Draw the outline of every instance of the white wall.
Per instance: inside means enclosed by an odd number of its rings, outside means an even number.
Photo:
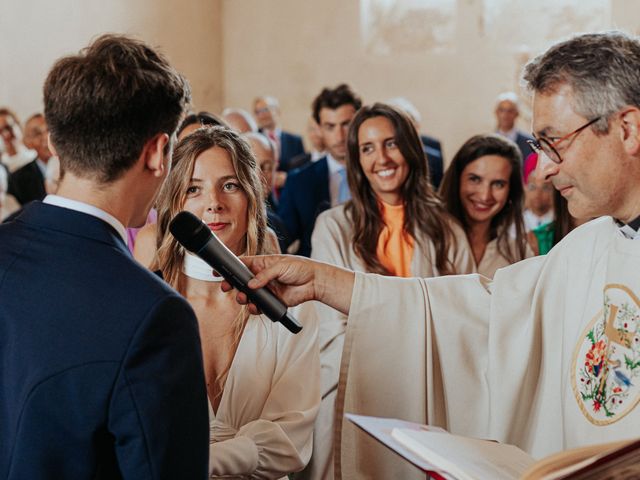
[[[220,109],[221,93],[221,21],[222,3],[218,0],[104,0],[0,0],[0,105],[6,105],[15,110],[22,119],[42,109],[42,84],[51,65],[60,56],[76,52],[88,44],[92,38],[106,32],[133,34],[160,48],[170,60],[192,83],[194,100],[197,108]]]
[[[637,32],[640,22],[640,3],[633,0],[540,0],[533,2],[521,0],[327,0],[314,2],[295,0],[224,0],[224,78],[223,97],[225,105],[250,108],[253,97],[260,94],[273,94],[281,100],[284,127],[302,133],[314,96],[324,87],[347,81],[368,103],[385,100],[394,96],[407,96],[423,114],[423,130],[443,140],[446,159],[450,159],[460,145],[473,134],[494,130],[494,98],[503,91],[513,90],[525,95],[520,86],[520,71],[526,62],[553,42],[574,32],[611,28],[614,24]],[[376,4],[390,5],[390,9],[374,19],[373,44],[362,35],[361,14],[364,8]],[[528,99],[524,98],[520,127],[530,131]]]

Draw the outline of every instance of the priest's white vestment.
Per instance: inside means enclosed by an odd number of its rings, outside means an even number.
[[[320,321],[319,334],[322,400],[315,426],[313,454],[309,465],[302,473],[295,476],[296,480],[312,480],[333,478],[333,434],[335,419],[334,415],[341,357],[347,317],[339,312],[316,301],[315,303]],[[356,271],[366,271],[367,267],[355,251],[353,245],[354,225],[343,204],[323,212],[317,219],[311,240],[312,244],[312,258],[318,260]],[[435,265],[436,251],[433,243],[426,235],[420,235],[415,243],[411,263],[411,271],[414,276],[431,277],[441,275]],[[464,231],[452,219],[451,226],[456,239],[449,248],[448,257],[455,271],[459,273],[468,273],[474,271],[474,261]]]
[[[454,433],[514,444],[538,457],[577,446],[640,437],[640,408],[635,408],[640,398],[640,242],[625,238],[611,217],[603,217],[577,228],[545,256],[528,259],[498,271],[492,282],[477,274],[429,279],[402,279],[357,273],[355,282],[342,361],[336,411],[403,419],[440,426]],[[344,420],[336,426],[336,478],[425,478],[422,473]]]

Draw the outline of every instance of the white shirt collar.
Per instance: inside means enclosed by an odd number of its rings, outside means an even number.
[[[280,127],[275,127],[275,128],[271,130],[265,128],[265,129],[261,130],[261,134],[262,133],[270,138],[271,138],[271,135],[275,136],[276,139],[281,140],[282,130]]]
[[[538,216],[530,210],[526,209],[523,213],[523,219],[525,224],[525,228],[528,232],[539,226],[550,222],[554,220],[554,212],[552,208],[546,213],[541,216]]]
[[[517,128],[514,127],[514,128],[509,131],[505,132],[500,130],[497,131],[498,134],[511,140],[515,142],[517,138],[517,134],[518,134]]]
[[[331,175],[345,168],[345,165],[339,162],[329,153],[326,154],[326,155],[328,167],[329,169],[329,174]]]
[[[6,192],[8,188],[8,173],[4,166],[0,164],[0,204],[2,199],[4,199],[4,195]]]
[[[37,157],[35,161],[36,161],[36,164],[40,170],[40,171],[42,174],[43,178],[46,178],[46,163],[38,157]]]
[[[623,222],[617,219],[614,220],[618,227],[621,234],[626,238],[633,240],[640,240],[640,215],[628,223]]]
[[[315,162],[328,155],[326,154],[328,153],[313,150],[311,153],[311,162]]]
[[[35,151],[28,149],[22,145],[17,145],[17,152],[13,156],[9,156],[6,152],[3,151],[2,145],[0,145],[0,159],[8,168],[11,173],[23,166],[33,161],[34,157],[37,155]]]
[[[127,237],[126,230],[123,224],[113,216],[105,211],[89,204],[57,195],[47,195],[43,201],[44,203],[76,211],[90,215],[100,219],[112,226],[127,244]]]

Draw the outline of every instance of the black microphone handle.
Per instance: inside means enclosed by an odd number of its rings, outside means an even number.
[[[211,266],[235,288],[246,294],[251,303],[255,304],[268,318],[275,322],[279,322],[293,333],[298,333],[302,328],[295,318],[288,313],[286,305],[265,287],[257,289],[251,289],[246,285],[253,277],[252,273],[213,233],[210,238],[200,250],[194,253]]]

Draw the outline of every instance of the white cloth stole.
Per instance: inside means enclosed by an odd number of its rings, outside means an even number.
[[[187,252],[185,252],[183,267],[183,273],[187,276],[199,280],[211,282],[220,282],[224,280],[224,277],[213,275],[213,268],[203,260],[197,256]]]

